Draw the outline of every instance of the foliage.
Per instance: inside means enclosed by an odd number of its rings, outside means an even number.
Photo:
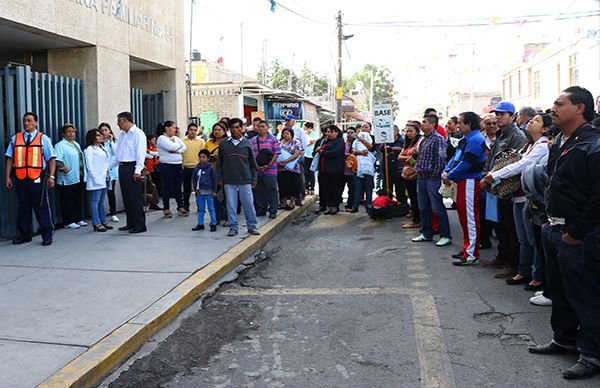
[[[351,77],[343,80],[343,85],[344,93],[348,95],[352,91],[359,96],[364,96],[364,98],[358,98],[356,102],[360,111],[369,111],[371,102],[370,97],[371,77],[373,76],[373,104],[392,104],[394,115],[399,108],[399,103],[394,99],[397,93],[394,89],[394,82],[391,72],[384,66],[378,66],[371,64],[366,64],[357,72]]]
[[[292,69],[282,66],[278,60],[274,60],[264,73],[262,67],[258,72],[257,77],[258,81],[275,89],[286,90],[290,90],[305,96],[320,96],[328,93],[328,81],[325,76],[321,76],[317,73],[311,70],[305,62],[299,77]]]

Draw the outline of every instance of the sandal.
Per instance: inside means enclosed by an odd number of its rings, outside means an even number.
[[[114,227],[106,223],[102,223],[102,225],[106,228],[104,229],[110,230],[114,229]]]
[[[171,214],[170,210],[163,210],[163,218],[172,218],[172,212]]]
[[[103,224],[93,225],[93,230],[97,232],[106,232],[107,230],[104,226]]]

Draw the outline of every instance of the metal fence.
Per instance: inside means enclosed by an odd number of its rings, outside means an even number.
[[[85,134],[85,86],[82,80],[32,71],[28,66],[10,64],[0,69],[0,148],[4,153],[12,136],[20,130],[23,114],[29,111],[36,113],[39,117],[38,129],[50,137],[54,145],[61,139],[60,130],[63,124],[68,123],[74,124],[78,128],[77,135],[77,141],[82,144]],[[16,234],[16,201],[15,190],[7,191],[4,183],[0,187],[0,236],[9,236]],[[5,157],[0,157],[0,170],[4,174],[6,168]],[[55,222],[60,222],[60,215],[53,211]],[[52,199],[52,206],[55,207]]]
[[[154,94],[143,94],[143,89],[131,89],[131,109],[134,119],[135,124],[144,131],[147,135],[156,133],[156,129],[158,125],[166,120],[165,114],[166,110],[166,92],[162,92]]]

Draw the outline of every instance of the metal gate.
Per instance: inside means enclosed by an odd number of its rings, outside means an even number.
[[[131,109],[136,125],[143,130],[147,135],[156,133],[156,129],[158,125],[166,120],[166,92],[162,92],[154,94],[143,94],[143,89],[131,89]]]
[[[50,137],[54,145],[61,139],[60,129],[64,123],[72,123],[78,128],[77,135],[77,141],[82,144],[85,137],[85,90],[84,81],[72,78],[31,71],[30,67],[22,65],[10,64],[0,69],[0,148],[4,154],[11,136],[20,130],[23,114],[29,111],[36,113],[39,117],[38,129]],[[0,236],[9,236],[16,234],[16,198],[15,189],[8,191],[3,183],[0,187]],[[5,172],[5,157],[0,157],[0,171]],[[55,222],[60,221],[54,208],[54,201],[51,200]]]

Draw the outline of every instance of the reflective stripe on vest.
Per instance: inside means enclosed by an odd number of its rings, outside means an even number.
[[[16,135],[14,147],[13,151],[14,159],[13,165],[15,170],[16,177],[21,180],[27,178],[34,180],[40,177],[43,169],[42,132],[38,132],[36,136],[31,141],[29,145],[26,144],[25,139],[25,132],[21,132]]]

